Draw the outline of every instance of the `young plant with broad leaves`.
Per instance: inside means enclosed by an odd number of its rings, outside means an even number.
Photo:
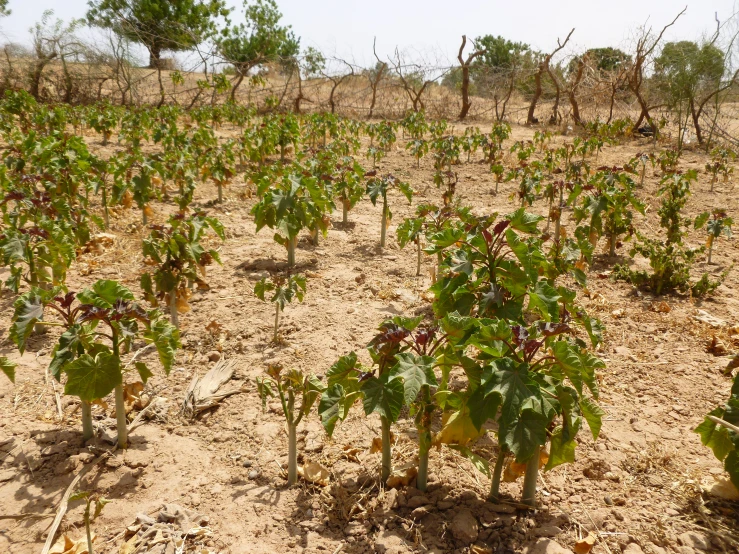
[[[261,300],[272,302],[275,306],[275,312],[273,340],[276,344],[279,340],[279,336],[278,332],[279,328],[280,316],[286,305],[292,303],[293,298],[302,303],[306,289],[306,280],[304,276],[300,275],[291,275],[283,276],[279,275],[274,277],[261,279],[256,284],[254,290],[255,295]]]
[[[150,235],[143,240],[144,263],[155,268],[150,272],[146,272],[141,275],[140,284],[147,300],[156,306],[161,303],[168,307],[172,323],[179,328],[179,314],[189,311],[188,299],[191,293],[187,285],[196,284],[199,290],[209,290],[206,280],[206,267],[214,262],[221,263],[218,251],[212,248],[206,248],[202,243],[209,228],[222,240],[226,239],[222,223],[200,211],[187,217],[182,211],[171,215],[167,225],[152,225]]]
[[[705,226],[707,233],[706,247],[708,248],[707,264],[712,264],[712,254],[715,240],[723,235],[728,239],[732,239],[732,232],[731,227],[733,223],[733,219],[727,215],[725,211],[721,209],[715,209],[711,212],[704,212],[697,217],[694,223],[694,228],[699,229]]]
[[[392,213],[389,207],[388,200],[388,192],[393,189],[397,189],[402,194],[406,197],[409,203],[412,201],[413,191],[408,183],[400,180],[390,174],[381,177],[377,176],[372,177],[367,181],[366,192],[374,206],[376,206],[378,199],[382,198],[382,207],[380,245],[381,249],[386,246],[386,239],[387,227],[392,217]]]
[[[307,376],[298,370],[283,371],[281,366],[271,365],[267,371],[268,377],[256,378],[257,388],[264,408],[268,398],[277,396],[281,404],[282,410],[287,423],[288,439],[288,486],[293,486],[297,483],[298,469],[297,438],[296,432],[298,426],[304,417],[308,416],[313,406],[325,389],[325,385],[313,375]]]
[[[173,364],[176,350],[180,346],[178,331],[155,310],[146,311],[135,301],[132,292],[115,281],[101,280],[79,293],[65,293],[58,287],[51,290],[35,288],[21,296],[15,302],[10,337],[23,354],[28,340],[35,324],[59,326],[64,330],[52,352],[49,372],[59,382],[66,376],[64,393],[77,396],[81,399],[83,435],[86,440],[92,437],[91,403],[114,392],[119,447],[125,448],[127,444],[127,422],[124,401],[124,374],[128,368],[123,363],[123,355],[129,351],[134,341],[141,340],[154,344],[164,371],[168,374]],[[144,384],[154,374],[146,363],[137,360],[133,365]],[[45,318],[45,312],[55,317]]]

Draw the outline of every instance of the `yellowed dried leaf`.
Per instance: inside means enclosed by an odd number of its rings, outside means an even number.
[[[298,474],[304,479],[309,482],[323,486],[327,486],[329,484],[330,476],[329,470],[317,462],[308,462],[298,468]]]
[[[596,536],[592,533],[580,540],[575,543],[574,550],[575,554],[588,554],[596,543]]]

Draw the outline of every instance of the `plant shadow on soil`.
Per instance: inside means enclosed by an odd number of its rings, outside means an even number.
[[[81,471],[101,454],[110,449],[110,445],[95,440],[102,447],[94,450],[84,446],[81,431],[69,429],[53,429],[51,430],[33,430],[29,432],[41,450],[39,454],[44,462],[34,471],[29,466],[29,461],[22,448],[16,456],[17,478],[22,483],[14,493],[14,499],[23,504],[22,513],[37,514],[49,514],[49,518],[31,518],[19,521],[18,525],[30,529],[40,524],[39,533],[46,533],[48,525],[58,509],[60,499],[70,484]],[[75,490],[101,491],[108,500],[123,499],[135,486],[142,473],[141,469],[132,469],[116,461],[111,466],[102,461],[97,468],[91,468],[77,485]],[[127,451],[117,450],[107,461],[115,459],[115,455],[123,456],[125,452],[148,450],[148,442],[141,436],[130,436]],[[85,464],[81,461],[70,465],[69,460],[74,456],[90,452],[95,457]],[[70,511],[85,501],[80,500],[69,504]]]

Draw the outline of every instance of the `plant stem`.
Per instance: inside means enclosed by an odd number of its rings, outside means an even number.
[[[317,227],[311,231],[312,241],[314,246],[319,246],[319,236],[320,232],[318,228]]]
[[[387,481],[391,473],[392,467],[392,463],[390,429],[390,420],[385,417],[381,417],[382,439],[382,456],[381,479],[383,483]]]
[[[540,450],[540,446],[536,446],[533,455],[526,465],[526,472],[524,477],[522,497],[522,503],[536,509],[536,488],[539,466]]]
[[[169,295],[169,307],[171,322],[178,330],[179,329],[179,325],[177,307],[176,289],[171,291]]]
[[[418,237],[417,240],[417,265],[416,276],[420,276],[421,274],[422,256],[422,251],[420,237]]]
[[[423,386],[424,414],[422,415],[418,431],[419,435],[419,462],[416,488],[417,487],[420,491],[425,492],[427,488],[428,472],[429,452],[431,445],[431,433],[430,429],[431,417],[431,413],[433,410],[433,406],[431,402],[430,389],[428,385]]]
[[[109,214],[107,202],[107,193],[105,185],[103,183],[102,190],[102,197],[103,213],[105,230],[107,231],[109,228]]]
[[[91,410],[91,404],[85,400],[81,400],[81,415],[82,419],[83,439],[85,442],[93,437],[93,430]]]
[[[343,200],[342,201],[342,221],[343,225],[347,225],[348,221],[349,201],[350,200],[345,199]]]
[[[223,202],[222,185],[219,181],[217,184],[218,196],[218,202],[221,203]]]
[[[144,207],[143,209],[142,207],[142,223],[144,226],[147,225],[148,221],[148,218]]]
[[[276,302],[275,319],[274,330],[273,341],[277,343],[278,337],[279,318],[280,314],[280,304]]]
[[[123,392],[123,384],[121,383],[115,387],[115,407],[117,423],[118,447],[124,450],[127,446],[127,423]],[[116,358],[120,359],[120,355],[117,332],[114,329],[113,334],[113,353]]]
[[[380,245],[383,249],[386,245],[387,216],[388,207],[387,204],[387,197],[383,195],[383,208],[382,212],[381,233]]]
[[[501,450],[498,455],[494,468],[492,478],[490,495],[489,496],[490,500],[497,503],[499,499],[499,492],[501,477],[506,455],[505,451]]]
[[[295,265],[295,249],[297,241],[297,237],[288,237],[288,247],[287,245],[288,253],[288,267],[293,268]]]
[[[616,239],[615,235],[611,235],[609,238],[609,256],[613,258],[616,254]]]
[[[87,505],[84,514],[84,520],[86,532],[88,554],[94,554],[92,543],[92,538],[90,522],[90,500],[91,499],[87,498]]]
[[[713,240],[711,240],[709,244],[708,257],[707,263],[710,265],[712,260],[712,256]]]

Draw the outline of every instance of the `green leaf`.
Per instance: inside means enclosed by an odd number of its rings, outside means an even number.
[[[438,384],[434,372],[435,358],[428,356],[418,356],[412,353],[401,353],[397,355],[397,363],[390,373],[390,379],[399,378],[403,380],[404,394],[405,405],[409,405],[415,401],[419,392],[423,386],[437,386]]]
[[[58,380],[67,363],[71,361],[79,354],[84,353],[80,351],[82,347],[80,333],[82,326],[75,324],[68,329],[59,337],[58,342],[53,352],[53,356],[49,368],[50,373]]]
[[[447,447],[456,451],[469,460],[476,469],[482,473],[488,478],[491,478],[491,474],[488,461],[475,454],[468,447],[460,445],[448,444]]]
[[[605,413],[597,404],[594,400],[588,397],[581,397],[579,402],[580,408],[584,418],[587,422],[592,434],[594,440],[597,440],[602,424],[602,419]]]
[[[538,223],[544,219],[543,217],[535,214],[527,213],[524,208],[520,208],[512,213],[504,217],[510,221],[510,227],[518,231],[529,234],[533,234],[538,232]]]
[[[119,358],[109,352],[99,352],[94,358],[88,354],[84,354],[69,364],[66,369],[68,379],[65,388],[65,394],[75,395],[88,402],[104,397],[112,391],[118,385],[122,384],[122,372]]]
[[[364,395],[363,404],[366,415],[376,412],[393,422],[397,420],[403,404],[404,394],[404,386],[399,380],[390,378],[389,373],[385,373],[379,377],[371,377],[362,384],[361,390]]]
[[[718,460],[723,461],[730,452],[734,450],[734,446],[727,428],[714,422],[706,417],[702,423],[693,430],[700,435],[702,444],[710,448]],[[721,408],[717,408],[708,414],[722,419],[725,411]]]
[[[15,382],[15,369],[18,365],[12,362],[7,358],[3,356],[0,356],[0,370],[7,376],[9,380],[13,383]]]
[[[702,213],[697,216],[694,222],[694,229],[699,229],[703,227],[708,220],[710,216],[710,212],[707,211]]]
[[[558,426],[553,432],[551,437],[549,458],[544,471],[548,471],[559,465],[566,463],[574,463],[575,459],[575,451],[576,443],[573,438],[568,441],[564,440],[562,427]]]
[[[93,284],[92,288],[86,289],[79,293],[77,297],[78,301],[83,304],[91,304],[101,308],[111,308],[119,300],[134,301],[134,295],[130,290],[114,280],[99,280]]]
[[[739,451],[733,449],[727,456],[724,462],[724,467],[729,475],[731,481],[735,487],[739,488]]]
[[[523,463],[527,461],[531,458],[535,451],[536,446],[542,446],[546,443],[547,435],[547,427],[550,421],[544,415],[530,409],[524,409],[512,425],[508,426],[502,441],[515,456],[518,463]]]
[[[323,393],[319,403],[318,412],[327,434],[331,437],[336,423],[340,418],[340,404],[344,396],[344,389],[340,384],[336,383],[330,385]]]
[[[150,378],[154,375],[144,362],[135,362],[135,366],[142,380],[143,384],[146,384],[149,378]]]
[[[152,322],[151,326],[144,334],[144,338],[149,342],[154,344],[158,352],[160,360],[164,368],[166,374],[168,374],[174,362],[176,349],[180,347],[179,333],[176,327],[164,318],[161,317]]]
[[[339,383],[343,383],[348,379],[352,379],[356,381],[358,362],[356,353],[352,351],[350,354],[342,356],[331,366],[326,375],[329,386]]]
[[[14,313],[11,326],[9,332],[10,337],[17,346],[21,354],[24,352],[27,340],[34,328],[34,324],[41,320],[43,315],[44,309],[45,295],[38,289],[34,289],[19,297],[14,304]]]
[[[537,312],[547,321],[557,321],[559,318],[559,302],[560,296],[557,291],[547,281],[541,280],[536,283],[533,291],[529,291],[529,309]]]

